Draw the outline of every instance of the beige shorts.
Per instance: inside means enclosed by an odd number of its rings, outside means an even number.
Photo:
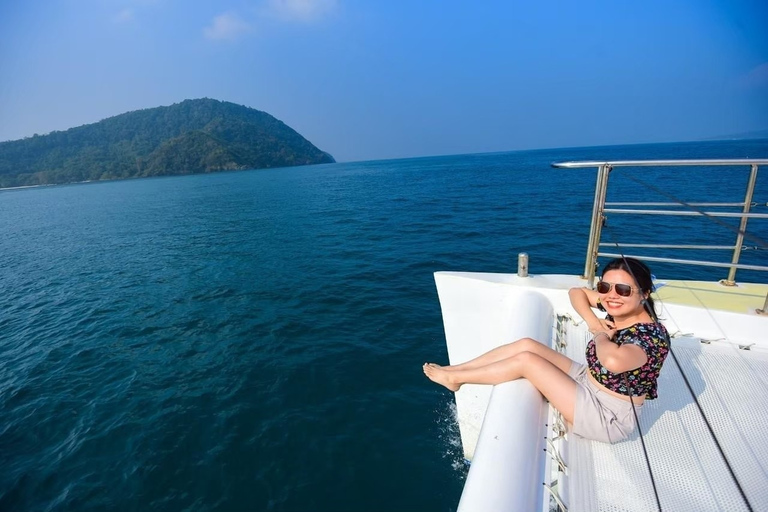
[[[608,393],[601,389],[589,379],[586,365],[574,362],[569,371],[569,376],[577,382],[577,395],[574,407],[574,422],[571,432],[579,436],[601,442],[614,443],[627,438],[636,428],[636,422],[631,403]],[[643,404],[635,404],[635,409],[639,418]]]

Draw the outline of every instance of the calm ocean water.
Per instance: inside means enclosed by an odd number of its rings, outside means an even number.
[[[446,361],[441,315],[432,273],[441,270],[515,272],[518,251],[529,252],[531,273],[582,272],[595,175],[593,170],[554,170],[548,165],[555,161],[583,159],[768,157],[768,140],[546,150],[342,164],[0,191],[0,510],[102,510],[455,511],[466,474],[448,392],[426,381],[420,369],[425,360]],[[647,168],[638,177],[687,201],[717,198],[738,200],[746,188],[746,173],[714,168],[693,180],[686,170],[672,176]],[[610,219],[608,237],[651,243],[681,219],[627,221]],[[611,176],[615,201],[666,200],[616,171]],[[725,278],[724,270],[653,265],[657,276],[711,279]],[[684,238],[693,243],[721,233],[724,244],[736,238],[719,225],[691,219]],[[768,202],[768,171],[759,176],[757,200]],[[743,261],[766,264],[766,251],[748,251]],[[768,241],[768,223],[754,221],[754,233]],[[765,276],[743,272],[738,279],[765,282]]]

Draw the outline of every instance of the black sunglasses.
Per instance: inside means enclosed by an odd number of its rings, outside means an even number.
[[[611,289],[613,287],[618,295],[624,297],[630,297],[634,288],[629,285],[625,284],[616,284],[610,283],[603,281],[599,281],[597,284],[596,289],[599,293],[604,294],[608,293]]]

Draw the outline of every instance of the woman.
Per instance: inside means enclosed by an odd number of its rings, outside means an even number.
[[[619,258],[607,263],[595,290],[575,287],[569,291],[570,303],[587,324],[594,337],[588,344],[586,354],[587,365],[580,364],[532,339],[526,338],[496,348],[466,363],[444,367],[431,363],[424,364],[423,371],[430,379],[455,392],[465,383],[496,384],[521,378],[527,378],[562,415],[570,425],[574,434],[599,441],[612,443],[626,438],[637,427],[633,404],[638,415],[645,399],[657,398],[657,379],[669,348],[669,338],[666,329],[658,321],[650,294],[653,288],[651,271],[644,263],[632,258]],[[604,319],[597,317],[591,308],[598,308],[608,313]]]

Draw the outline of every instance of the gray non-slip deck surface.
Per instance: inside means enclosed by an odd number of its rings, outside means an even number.
[[[672,338],[672,348],[700,403],[753,510],[768,510],[768,352],[757,350],[741,350],[727,343],[701,344],[698,339]],[[718,450],[671,354],[665,362],[659,382],[659,399],[645,401],[640,422],[663,511],[739,511],[748,509]],[[639,435],[635,433],[629,440],[612,445],[589,441],[569,433],[564,455],[568,465],[567,504],[571,512],[620,511],[649,511],[658,510]],[[570,324],[566,354],[577,361],[584,362],[584,351],[589,335],[584,325]]]

